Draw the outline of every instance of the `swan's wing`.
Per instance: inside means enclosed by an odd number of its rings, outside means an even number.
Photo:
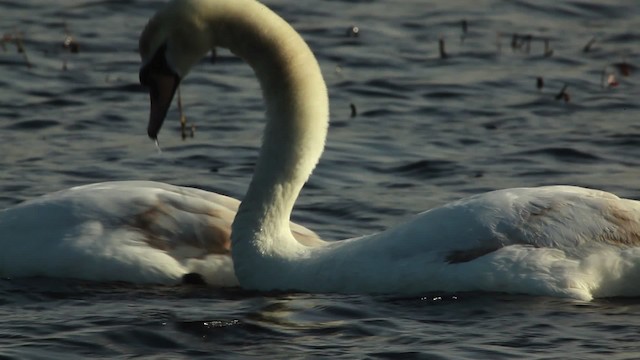
[[[171,253],[190,253],[189,257],[197,257],[209,254],[228,254],[230,250],[229,234],[238,200],[221,195],[191,188],[172,186],[167,184],[143,181],[127,181],[99,183],[76,187],[40,198],[24,205],[64,206],[79,221],[96,220],[111,228],[127,228],[140,232],[149,246]]]
[[[218,225],[215,232],[224,237],[215,237],[219,243],[225,243],[224,247],[228,253],[230,242],[230,228],[241,201],[234,198],[216,193],[188,187],[181,187],[163,183],[144,181],[127,181],[125,182],[93,184],[75,188],[73,190],[83,189],[88,190],[97,187],[103,187],[107,184],[114,184],[132,186],[143,186],[161,189],[167,191],[167,201],[179,207],[189,208],[194,203],[183,202],[183,196],[187,198],[198,198],[206,201],[207,205],[211,205],[215,208],[210,211],[213,216],[218,219],[214,223]],[[291,221],[290,225],[293,236],[301,243],[308,246],[318,246],[325,243],[314,231]],[[196,212],[200,210],[192,209]],[[171,195],[169,194],[174,194],[178,197]]]
[[[34,276],[38,275],[105,280],[125,280],[135,282],[174,282],[187,272],[200,272],[209,283],[227,285],[236,283],[230,258],[230,228],[239,202],[233,198],[196,189],[145,181],[128,181],[100,183],[77,187],[41,197],[0,212],[0,240],[3,250],[0,254],[0,276]],[[314,239],[315,233],[295,224],[306,237]]]
[[[389,231],[373,236],[371,240],[390,244],[381,246],[397,250],[417,251],[440,251],[448,263],[467,262],[510,245],[523,245],[538,248],[550,248],[559,249],[570,255],[578,257],[594,249],[608,246],[623,247],[640,247],[640,202],[621,198],[606,192],[570,186],[549,186],[545,187],[505,189],[473,196],[421,213],[408,222]],[[407,240],[405,246],[392,245],[393,239]]]
[[[0,276],[44,276],[78,278],[93,280],[118,280],[146,283],[173,283],[186,273],[191,272],[195,262],[211,257],[208,281],[218,284],[234,284],[235,280],[229,256],[229,227],[234,213],[225,206],[211,200],[220,200],[213,194],[205,198],[196,196],[188,189],[150,182],[109,182],[77,187],[36,198],[0,212]]]
[[[378,234],[331,243],[326,247],[312,249],[314,261],[299,278],[311,277],[322,278],[313,284],[321,290],[417,294],[433,291],[495,291],[572,297],[587,300],[595,296],[640,296],[637,284],[640,271],[640,202],[621,198],[605,192],[566,186],[508,189],[482,194],[453,202],[417,215],[408,222]],[[309,283],[300,281],[299,288]]]
[[[491,225],[495,235],[501,246],[517,244],[560,249],[567,253],[578,257],[585,252],[605,246],[625,247],[630,246],[635,247],[640,246],[640,202],[621,198],[607,192],[571,186],[549,186],[545,187],[512,189],[493,192],[473,200],[468,204],[485,215],[479,219]]]
[[[205,208],[212,205],[213,209],[205,209],[214,219],[213,224],[215,229],[209,234],[213,236],[213,242],[217,242],[219,247],[223,244],[223,252],[228,254],[230,247],[230,233],[231,225],[241,201],[234,198],[216,193],[188,187],[180,187],[162,183],[151,183],[156,187],[161,188],[167,191],[164,195],[164,201],[169,204],[189,212],[198,212],[203,211],[201,207],[205,205]],[[306,246],[318,246],[324,244],[324,241],[313,231],[301,225],[291,222],[290,224],[292,233],[295,239]],[[205,204],[197,204],[192,201],[185,201],[187,197],[205,200]],[[162,221],[154,221],[151,218],[146,220],[157,226]],[[140,183],[138,182],[126,182],[129,183]],[[156,212],[148,215],[153,216]]]

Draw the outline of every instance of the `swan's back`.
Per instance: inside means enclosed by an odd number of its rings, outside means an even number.
[[[608,192],[570,186],[547,186],[545,187],[504,189],[468,197],[419,214],[406,223],[387,231],[385,236],[415,240],[415,244],[407,244],[407,249],[425,246],[432,250],[443,249],[451,250],[457,247],[461,250],[473,248],[473,243],[491,250],[511,245],[524,245],[540,248],[557,248],[576,256],[583,250],[604,246],[640,246],[640,203],[634,200],[622,199]]]
[[[0,244],[4,250],[0,254],[0,275],[11,277],[38,276],[77,278],[92,280],[117,280],[141,283],[175,283],[186,273],[196,272],[201,274],[210,285],[236,285],[230,257],[230,229],[239,204],[238,200],[212,192],[148,181],[123,181],[100,183],[77,187],[36,198],[0,212]],[[310,244],[320,241],[315,233],[294,223],[297,236]]]
[[[229,252],[229,231],[237,201],[220,195],[153,182],[134,181],[95,184],[73,188],[31,200],[0,212],[0,241],[4,250],[0,253],[0,273],[4,276],[45,276],[79,278],[94,280],[118,280],[134,282],[169,283],[176,281],[189,270],[188,259],[198,259],[213,255],[224,261]],[[235,281],[223,272],[214,282],[226,283]]]

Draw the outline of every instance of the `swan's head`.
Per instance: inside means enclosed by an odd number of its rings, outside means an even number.
[[[149,89],[151,107],[148,128],[148,135],[155,140],[161,127],[174,95],[181,80],[198,61],[210,50],[214,47],[213,35],[207,23],[202,17],[202,7],[205,2],[198,0],[174,0],[169,3],[152,17],[140,36],[139,48],[142,64],[140,71],[140,82]]]

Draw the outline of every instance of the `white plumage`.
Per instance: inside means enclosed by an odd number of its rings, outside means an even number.
[[[506,189],[474,196],[424,212],[403,224],[378,234],[311,246],[295,241],[288,222],[295,200],[322,153],[328,122],[328,96],[317,61],[301,37],[283,20],[264,6],[252,0],[173,0],[151,19],[140,39],[141,55],[145,64],[158,60],[165,65],[158,77],[171,73],[180,78],[210,49],[216,46],[226,47],[246,61],[253,68],[262,88],[267,111],[267,123],[259,160],[249,188],[232,226],[232,254],[237,277],[242,287],[265,290],[280,289],[319,292],[417,294],[433,291],[497,291],[569,297],[588,300],[595,296],[640,295],[640,216],[640,203],[600,191],[568,186]],[[152,94],[152,114],[150,118],[150,135],[155,136],[164,116]],[[144,81],[157,88],[163,88],[145,72]]]
[[[37,198],[0,212],[0,275],[6,277],[44,276],[106,281],[125,281],[137,283],[156,283],[171,284],[179,282],[183,275],[194,272],[201,274],[208,284],[220,286],[237,286],[229,253],[230,241],[230,229],[239,201],[226,196],[197,189],[147,181],[121,181],[100,183],[76,187]],[[312,242],[318,238],[314,233],[300,226],[292,225],[301,241]]]

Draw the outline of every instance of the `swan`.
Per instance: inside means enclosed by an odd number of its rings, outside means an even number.
[[[212,192],[151,181],[114,181],[79,186],[38,197],[0,211],[0,276],[10,278],[39,276],[100,281],[121,281],[151,284],[177,284],[188,274],[199,274],[190,281],[203,281],[212,286],[238,286],[229,252],[230,240],[230,227],[239,203],[236,199]],[[319,241],[316,234],[298,224],[292,224],[296,238],[310,246]]]
[[[260,84],[266,108],[266,124],[259,156],[252,179],[232,225],[231,248],[235,274],[241,286],[248,289],[338,293],[416,295],[437,291],[454,292],[470,291],[501,292],[563,297],[584,300],[600,297],[640,296],[640,202],[621,198],[607,192],[572,186],[553,186],[503,189],[468,197],[423,212],[401,224],[380,233],[310,246],[295,240],[289,222],[296,198],[322,155],[328,128],[329,110],[327,90],[317,61],[302,37],[284,20],[256,0],[171,0],[151,18],[141,34],[139,45],[141,59],[140,82],[150,89],[150,110],[147,135],[156,140],[178,84],[207,52],[216,47],[227,48],[251,66]]]

